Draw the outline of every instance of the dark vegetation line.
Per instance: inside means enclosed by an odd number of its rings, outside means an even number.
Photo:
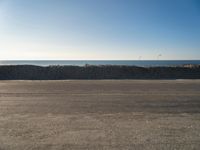
[[[52,80],[75,79],[200,79],[200,65],[191,66],[191,65],[184,66],[170,67],[147,67],[125,66],[113,66],[111,65],[93,66],[88,65],[84,66],[50,66],[46,67],[27,65],[16,65],[14,66],[0,66],[0,80]]]

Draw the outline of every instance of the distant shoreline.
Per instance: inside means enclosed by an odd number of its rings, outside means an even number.
[[[172,67],[139,67],[135,66],[103,65],[94,66],[96,65],[74,66],[49,66],[45,67],[30,65],[12,65],[0,66],[0,80],[56,80],[79,79],[133,79],[200,79],[200,65],[192,65],[188,64],[188,65]]]
[[[0,63],[0,65],[28,65],[43,66],[48,67],[46,66],[55,65],[59,65],[64,66],[62,65],[72,66],[70,65],[77,66],[85,66],[86,64],[93,65],[119,65],[132,66],[149,67],[168,66],[179,66],[187,64],[197,65],[200,64],[200,60],[1,60]]]

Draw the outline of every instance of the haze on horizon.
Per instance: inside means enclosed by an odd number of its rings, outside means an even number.
[[[0,60],[39,60],[43,59],[52,60],[59,60],[63,59],[76,60],[138,60],[138,58],[145,60],[155,60],[159,54],[162,54],[161,59],[169,60],[178,59],[187,60],[191,59],[200,60],[200,0],[108,0],[19,0],[0,0]]]

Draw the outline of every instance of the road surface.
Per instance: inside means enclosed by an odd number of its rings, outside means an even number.
[[[0,150],[134,150],[193,150],[200,150],[200,80],[71,80],[67,81],[0,81]]]

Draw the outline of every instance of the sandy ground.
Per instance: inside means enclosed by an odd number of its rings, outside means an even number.
[[[200,150],[200,80],[170,80],[166,81],[158,80],[145,81],[141,80],[105,80],[99,81],[84,80],[80,81],[0,81],[0,150],[134,150]]]

